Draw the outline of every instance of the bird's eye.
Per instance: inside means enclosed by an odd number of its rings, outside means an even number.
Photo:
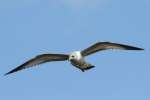
[[[76,56],[73,55],[70,57],[74,58]]]

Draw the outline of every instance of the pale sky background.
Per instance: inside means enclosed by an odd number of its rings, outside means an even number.
[[[150,0],[0,0],[0,61],[0,100],[150,100],[150,44]],[[28,69],[8,76],[2,76],[7,72],[33,57],[39,54],[46,53],[69,53],[75,50],[81,50],[99,41],[108,41],[127,44],[144,48],[146,51],[126,51],[112,50],[97,53],[86,58],[87,61],[96,66],[95,68],[84,73],[77,69],[67,62],[53,62],[44,64],[37,67]]]

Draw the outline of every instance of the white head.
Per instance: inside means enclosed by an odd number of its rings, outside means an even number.
[[[81,55],[80,51],[77,51],[70,53],[69,58],[69,60],[75,59],[78,60],[82,59],[82,55]]]

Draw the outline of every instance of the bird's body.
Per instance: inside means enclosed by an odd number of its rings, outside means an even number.
[[[26,62],[14,69],[5,74],[6,75],[19,71],[23,69],[24,69],[35,66],[36,65],[42,64],[47,62],[56,61],[63,61],[67,60],[71,62],[71,64],[79,69],[83,72],[86,70],[90,69],[94,67],[94,65],[88,63],[83,59],[87,56],[94,53],[102,50],[113,49],[130,50],[144,50],[144,49],[132,46],[122,44],[107,42],[99,42],[81,51],[75,51],[69,54],[45,54],[39,55],[34,58],[33,58]]]
[[[75,59],[76,60],[83,60],[84,59],[83,56],[82,56],[80,51],[75,51],[69,54],[69,60]]]
[[[86,70],[93,68],[94,66],[85,62],[84,58],[81,53],[80,51],[76,51],[72,52],[69,56],[69,60],[73,66],[74,66],[78,68],[82,71],[84,72]]]

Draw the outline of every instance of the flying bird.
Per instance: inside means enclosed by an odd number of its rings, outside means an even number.
[[[81,51],[75,51],[69,54],[42,54],[35,57],[26,62],[12,70],[5,74],[6,75],[22,70],[27,68],[32,67],[36,65],[42,64],[47,62],[56,61],[64,61],[68,60],[72,65],[79,69],[83,72],[92,68],[96,66],[93,65],[88,63],[83,59],[87,56],[90,55],[99,51],[111,49],[129,50],[144,50],[144,49],[136,47],[123,44],[114,43],[108,42],[98,42],[93,45]]]

